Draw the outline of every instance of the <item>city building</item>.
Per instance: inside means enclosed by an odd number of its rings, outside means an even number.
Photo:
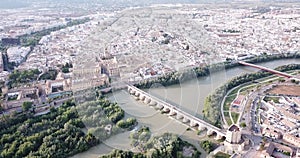
[[[296,158],[300,158],[300,148],[298,148],[296,152]]]
[[[281,139],[282,138],[282,134],[279,132],[278,131],[267,128],[264,128],[262,131],[262,135],[275,139]]]
[[[66,91],[70,91],[71,89],[71,87],[72,83],[70,79],[64,79],[60,80],[47,80],[46,82],[46,86],[45,88],[46,94],[50,94],[52,93]]]
[[[120,75],[118,64],[116,57],[112,57],[110,58],[101,58],[99,62],[101,66],[101,70],[102,72],[100,73],[103,73],[111,77],[119,77]]]
[[[292,135],[287,133],[283,135],[283,140],[296,146],[300,147],[300,137],[298,136]]]
[[[286,156],[291,157],[295,155],[295,153],[293,149],[287,146],[282,145],[277,143],[271,142],[269,143],[268,143],[264,145],[264,149],[261,153],[261,156],[264,157],[270,158],[271,157],[282,157]]]
[[[9,62],[12,62],[16,64],[17,65],[19,65],[24,59],[25,61],[26,56],[27,56],[31,49],[30,47],[11,47],[7,49],[7,54]]]
[[[243,95],[238,95],[235,99],[231,104],[233,108],[237,108],[241,106],[245,99],[245,96]]]
[[[28,101],[32,102],[37,100],[39,98],[39,94],[41,93],[39,88],[37,87],[27,87],[23,88],[20,88],[16,90],[15,89],[11,90],[8,91],[6,97],[6,102],[2,105],[4,105],[3,108],[5,109],[9,109],[14,108],[21,107],[23,102]]]
[[[72,83],[72,90],[75,91],[89,88],[98,87],[106,85],[109,85],[109,76],[106,74],[101,73],[101,70],[102,66],[98,65],[93,67],[83,69],[77,68],[73,70]]]

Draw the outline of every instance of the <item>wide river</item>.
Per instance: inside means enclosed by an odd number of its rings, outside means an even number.
[[[171,103],[191,114],[201,117],[205,98],[217,88],[229,80],[236,76],[246,73],[255,72],[259,70],[250,67],[240,66],[234,68],[213,73],[206,77],[194,78],[193,80],[175,85],[164,87],[160,85],[153,85],[153,87],[145,90],[147,92]],[[134,98],[129,95],[126,90],[116,91],[109,95],[109,100],[116,102],[126,111],[126,117],[132,116],[138,118],[139,126],[144,125],[148,126],[155,136],[156,135],[166,132],[175,133],[179,135],[185,140],[187,140],[195,145],[203,153],[201,157],[205,158],[207,154],[200,148],[198,142],[202,138],[196,135],[196,132],[190,131],[186,131],[187,126],[174,119],[162,114],[151,107],[146,105],[139,101],[134,100]],[[130,144],[130,140],[128,139],[130,132],[126,132],[112,137],[105,141],[104,143],[92,148],[86,152],[75,155],[74,157],[79,158],[84,157],[89,158],[98,157],[99,155],[108,153],[113,149],[131,149]],[[274,68],[282,65],[294,63],[300,63],[300,59],[281,59],[283,60],[278,60],[256,64],[270,68]]]

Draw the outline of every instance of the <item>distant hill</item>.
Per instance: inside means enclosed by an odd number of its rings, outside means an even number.
[[[21,8],[29,6],[29,3],[27,1],[23,0],[0,0],[0,9],[10,9]]]

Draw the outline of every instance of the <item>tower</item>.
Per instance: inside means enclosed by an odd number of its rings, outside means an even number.
[[[226,141],[231,144],[239,144],[241,141],[241,131],[239,127],[236,125],[234,124],[230,126],[226,134]]]

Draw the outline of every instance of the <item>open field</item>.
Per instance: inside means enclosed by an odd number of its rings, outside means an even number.
[[[230,109],[231,104],[236,97],[236,94],[232,95],[230,95],[230,96],[226,98],[224,105],[224,110],[226,111]]]
[[[214,154],[214,158],[229,158],[230,156],[230,155],[222,152],[218,152],[215,156]]]
[[[272,94],[283,95],[299,96],[300,96],[300,86],[283,85],[282,85],[278,85],[280,86],[277,86],[268,91],[268,93]]]

